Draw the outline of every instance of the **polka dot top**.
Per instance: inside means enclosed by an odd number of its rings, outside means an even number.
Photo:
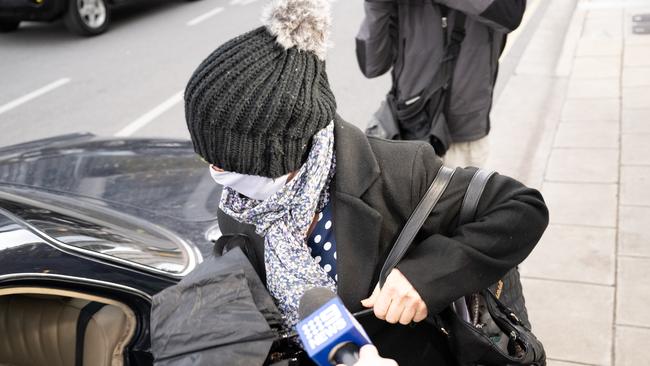
[[[307,241],[307,244],[314,259],[328,274],[336,282],[338,282],[336,261],[337,257],[336,250],[336,243],[333,229],[332,210],[332,200],[331,200],[318,215],[317,222]]]

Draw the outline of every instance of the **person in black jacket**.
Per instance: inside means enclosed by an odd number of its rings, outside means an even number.
[[[313,287],[327,287],[336,292],[351,312],[372,308],[375,314],[361,321],[382,356],[396,360],[401,365],[452,365],[454,361],[443,335],[426,320],[458,298],[491,285],[530,254],[548,223],[548,213],[540,193],[506,176],[496,175],[491,178],[479,203],[476,222],[458,226],[458,211],[475,168],[457,170],[435,210],[429,215],[412,249],[389,276],[383,288],[377,288],[379,272],[397,236],[443,164],[428,143],[385,140],[369,137],[337,115],[335,99],[329,87],[324,61],[329,22],[328,0],[275,0],[265,12],[265,25],[226,42],[205,59],[192,75],[185,92],[186,121],[195,150],[209,165],[210,173],[216,182],[224,186],[218,219],[223,234],[248,234],[259,262],[253,264],[263,269],[262,279],[276,302],[288,329],[297,323],[297,306],[304,291]]]
[[[505,45],[506,35],[518,27],[522,19],[526,6],[526,0],[364,0],[364,7],[366,15],[356,38],[357,59],[361,70],[366,77],[373,78],[390,71],[393,80],[392,93],[395,99],[395,109],[402,105],[408,117],[397,125],[402,139],[431,139],[439,155],[444,157],[445,163],[454,166],[484,166],[489,150],[490,113],[500,54]],[[439,104],[433,96],[424,109],[428,112],[416,113],[418,103],[423,103],[425,90],[443,86],[437,82],[443,73],[451,74],[450,91],[446,93],[447,101]],[[450,57],[446,50],[456,37],[462,37],[454,69],[448,72],[442,59]],[[381,125],[388,123],[380,113]],[[441,110],[441,116],[436,118],[435,110]],[[419,119],[413,115],[423,115]]]

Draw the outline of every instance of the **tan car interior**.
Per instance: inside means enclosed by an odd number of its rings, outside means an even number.
[[[123,304],[112,300],[70,291],[30,287],[20,288],[0,289],[0,366],[75,366],[75,357],[77,338],[77,325],[82,309],[92,302],[104,304],[88,320],[85,326],[85,335],[83,341],[83,366],[123,366],[123,350],[133,335],[136,324],[135,316],[130,308]]]

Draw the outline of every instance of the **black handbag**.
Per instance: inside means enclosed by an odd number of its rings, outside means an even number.
[[[496,297],[499,300],[516,314],[521,322],[529,329],[533,329],[529,321],[519,271],[517,266],[508,272],[499,281],[488,288]],[[480,198],[485,187],[494,172],[482,169],[478,169],[475,173],[470,182],[462,203],[460,212],[458,226],[463,225],[475,220],[475,216]]]
[[[451,349],[459,365],[466,366],[517,366],[521,365],[546,366],[546,358],[543,346],[517,314],[499,299],[495,291],[504,292],[504,285],[497,284],[455,302],[438,314],[432,316],[428,319],[447,337]],[[416,235],[444,192],[454,174],[455,170],[442,166],[431,185],[405,225],[382,268],[379,281],[381,287],[391,271],[404,256]],[[473,177],[462,204],[461,215],[473,219],[479,199],[491,173],[479,169]],[[515,268],[504,277],[505,281],[512,281],[511,276],[515,276],[521,290],[518,274]]]

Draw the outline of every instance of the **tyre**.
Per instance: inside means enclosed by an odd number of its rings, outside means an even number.
[[[100,34],[106,31],[110,22],[110,10],[106,0],[68,0],[68,7],[64,16],[64,23],[69,30],[76,34],[84,36],[92,36]]]
[[[9,18],[10,19],[4,18],[0,18],[0,32],[10,32],[14,31],[19,27],[20,21],[20,20],[13,19]]]

